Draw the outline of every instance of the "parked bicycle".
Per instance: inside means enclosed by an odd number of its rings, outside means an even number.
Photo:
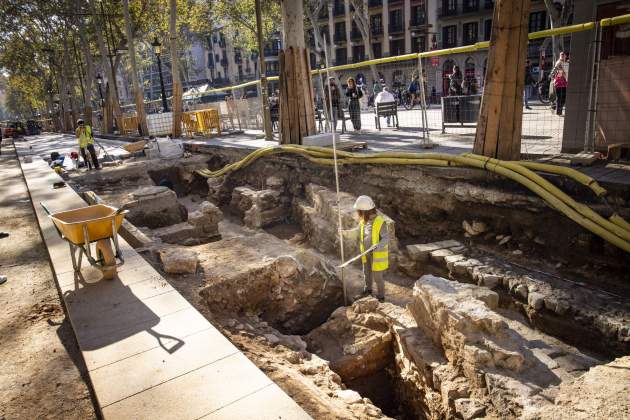
[[[542,79],[534,85],[538,99],[542,104],[546,105],[550,104],[549,94],[550,82],[549,75],[545,74]]]

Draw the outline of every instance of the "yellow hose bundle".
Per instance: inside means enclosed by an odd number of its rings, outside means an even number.
[[[439,153],[386,152],[374,153],[357,153],[337,151],[337,164],[378,164],[444,166],[463,166],[476,168],[493,172],[517,182],[542,198],[546,203],[586,229],[625,251],[630,253],[630,224],[615,213],[607,220],[587,206],[574,200],[550,182],[538,175],[533,170],[565,176],[588,187],[599,197],[605,196],[606,192],[596,181],[584,174],[570,168],[536,162],[502,161],[469,153],[458,155]],[[314,163],[322,165],[333,165],[333,151],[328,148],[312,146],[281,145],[256,150],[241,160],[227,165],[217,171],[199,170],[198,174],[205,177],[218,177],[243,168],[251,164],[261,157],[284,153],[296,154]]]

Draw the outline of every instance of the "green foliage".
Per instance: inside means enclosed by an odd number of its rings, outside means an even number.
[[[245,51],[257,51],[255,0],[217,0],[214,4],[214,14],[218,23],[223,25],[222,30],[229,39],[231,39],[236,48],[240,48]],[[262,17],[263,37],[265,42],[270,41],[274,35],[280,30],[281,24],[281,11],[280,2],[276,0],[261,0]]]

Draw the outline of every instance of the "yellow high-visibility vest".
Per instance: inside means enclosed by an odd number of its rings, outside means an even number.
[[[84,148],[89,144],[94,144],[94,139],[93,139],[91,126],[87,125],[84,126],[86,132],[79,134],[80,129],[81,131],[81,127],[76,128],[76,135],[78,139],[79,145],[80,148]]]
[[[388,262],[388,243],[382,249],[376,248],[372,253],[372,271],[383,271],[387,269],[389,265]],[[371,236],[371,247],[379,243],[380,233],[381,229],[384,224],[384,220],[381,215],[377,215],[373,222]],[[364,223],[362,218],[360,221],[360,249],[361,253],[365,252],[364,241]],[[367,260],[366,256],[363,256],[361,261],[365,264]]]

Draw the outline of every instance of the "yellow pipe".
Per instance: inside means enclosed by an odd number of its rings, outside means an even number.
[[[344,151],[339,163],[346,164],[377,163],[382,164],[406,164],[443,165],[458,164],[491,171],[518,182],[539,196],[551,206],[593,233],[624,250],[630,253],[630,242],[608,229],[611,222],[607,221],[602,225],[587,217],[542,186],[520,173],[532,174],[531,178],[538,180],[552,191],[557,188],[526,168],[513,163],[507,163],[507,166],[496,164],[487,165],[489,158],[480,158],[475,155],[459,156],[436,153],[421,154],[392,152],[367,155],[363,154],[359,155]],[[229,171],[239,169],[266,155],[287,152],[298,154],[315,163],[327,165],[333,164],[331,158],[321,158],[332,153],[330,149],[311,147],[304,147],[291,145],[265,148],[254,151],[242,160],[229,165],[217,171],[202,170],[197,172],[201,175],[210,177],[223,175]],[[592,216],[589,212],[584,210],[583,205],[575,203],[576,207]],[[618,229],[618,224],[615,223],[614,230]]]
[[[584,31],[591,30],[595,28],[595,22],[589,22],[587,23],[572,25],[568,26],[529,33],[528,36],[529,40],[543,38],[554,36],[561,35]]]
[[[597,181],[585,174],[574,169],[567,167],[536,162],[528,161],[517,161],[520,165],[533,170],[561,175],[568,177],[588,187],[599,197],[606,195],[607,191],[597,183]]]
[[[629,223],[624,219],[616,213],[615,213],[609,217],[609,220],[613,223],[629,231],[630,231],[630,223]]]
[[[624,229],[599,215],[586,205],[578,203],[555,186],[548,181],[532,171],[522,166],[515,162],[505,162],[495,159],[472,154],[470,153],[465,153],[461,155],[475,159],[494,165],[500,166],[511,170],[529,179],[547,191],[562,202],[575,210],[580,214],[608,230],[626,241],[630,241],[630,232]]]
[[[630,23],[630,14],[625,14],[627,15],[622,15],[610,18],[606,18],[601,20],[601,26],[604,27],[609,26],[618,25],[626,23]]]

